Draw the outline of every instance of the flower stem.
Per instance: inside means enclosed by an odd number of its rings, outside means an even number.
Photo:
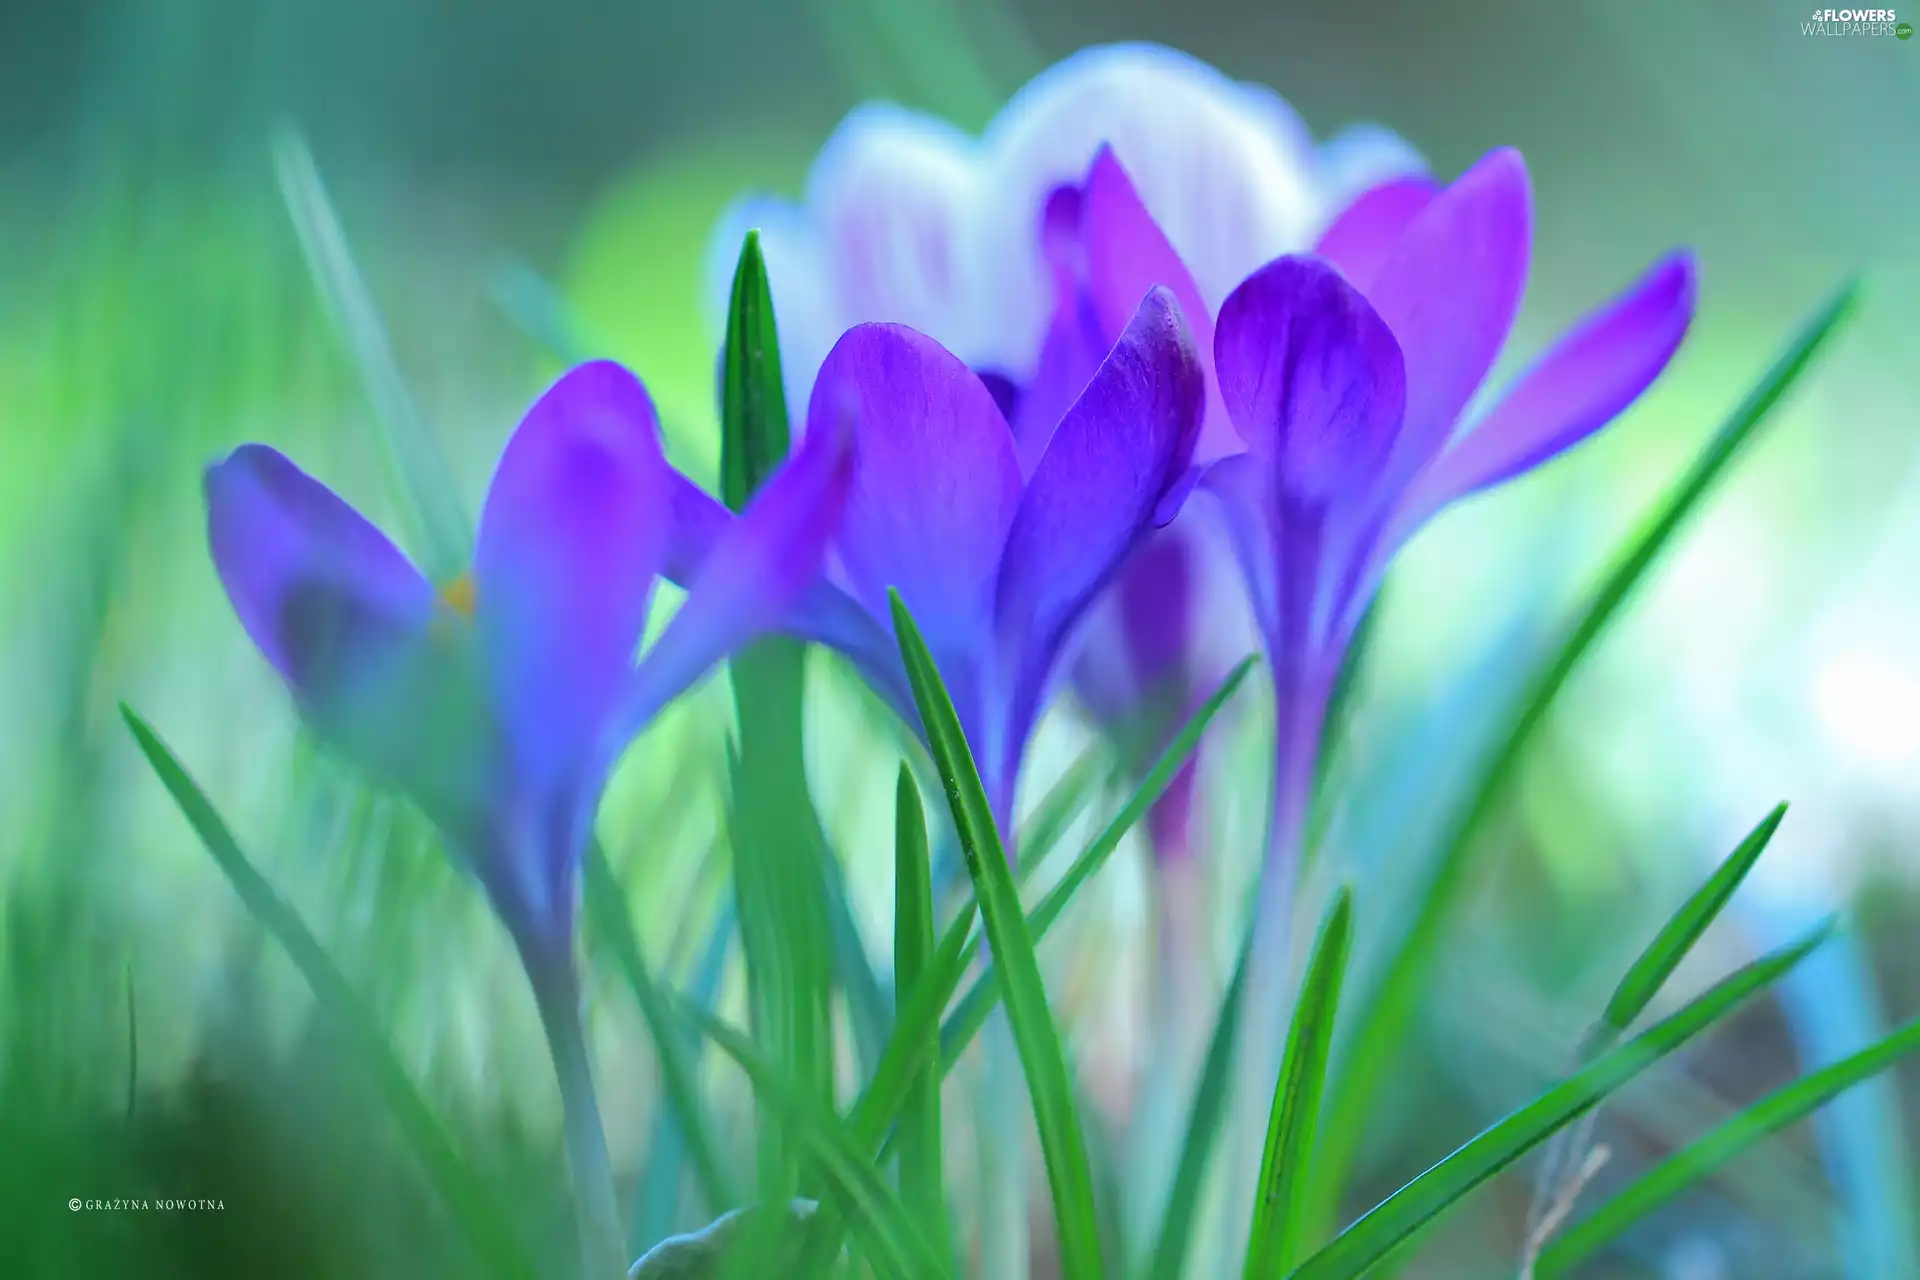
[[[579,987],[570,956],[560,964],[538,963],[529,955],[527,965],[558,1081],[562,1104],[565,1147],[572,1179],[583,1275],[589,1280],[613,1280],[626,1274],[626,1253],[607,1149],[591,1071],[590,1057],[579,1010]]]

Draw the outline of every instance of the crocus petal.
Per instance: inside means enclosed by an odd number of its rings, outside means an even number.
[[[1683,340],[1695,308],[1695,271],[1691,256],[1683,253],[1662,260],[1623,294],[1583,320],[1504,393],[1478,425],[1455,441],[1416,482],[1406,501],[1408,519],[1417,520],[1462,496],[1500,483],[1533,468],[1585,439],[1628,407],[1663,370]]]
[[[1399,180],[1424,178],[1428,168],[1416,149],[1403,137],[1380,124],[1362,121],[1343,128],[1319,147],[1317,153],[1317,188],[1322,200],[1322,218],[1329,224],[1361,196],[1379,186]]]
[[[475,557],[476,621],[498,710],[530,803],[577,799],[618,694],[625,686],[645,626],[652,583],[667,549],[669,489],[654,410],[644,388],[632,374],[613,362],[594,362],[570,371],[531,408],[505,449],[481,516]]]
[[[1157,288],[1141,302],[1136,316],[1056,432],[1030,482],[1008,535],[998,583],[995,615],[1001,637],[1018,636],[1021,650],[1051,660],[1070,626],[1145,533],[1166,490],[1185,473],[1198,431],[1204,378],[1193,342],[1170,292]]]
[[[785,626],[804,595],[819,580],[823,556],[839,522],[851,476],[852,456],[846,425],[810,432],[793,458],[769,477],[738,520],[731,522],[693,579],[686,601],[644,658],[623,703],[608,749],[617,754],[650,718],[724,658],[759,635]]]
[[[852,423],[856,461],[839,540],[841,558],[856,595],[876,617],[887,617],[887,588],[897,587],[937,655],[967,646],[984,632],[993,579],[1022,485],[1011,433],[988,390],[964,363],[931,339],[902,325],[860,325],[843,336],[821,369],[809,408],[809,432],[830,431],[842,420]]]
[[[835,649],[853,661],[875,690],[911,723],[918,725],[890,629],[884,631],[867,609],[823,577],[816,577],[792,606],[779,628],[791,635]],[[671,521],[663,574],[678,586],[690,589],[701,575],[706,563],[732,531],[739,518],[678,471],[669,471]],[[634,717],[630,711],[625,720],[632,724]]]
[[[1408,226],[1430,203],[1440,188],[1425,177],[1402,177],[1367,190],[1346,207],[1321,236],[1313,252],[1337,265],[1352,283],[1364,291],[1375,278]]]
[[[1278,594],[1270,531],[1275,476],[1271,467],[1261,465],[1263,460],[1250,453],[1242,453],[1211,463],[1202,474],[1198,487],[1212,498],[1245,581],[1248,601],[1257,629],[1264,635],[1271,635],[1277,624]]]
[[[1234,425],[1252,451],[1271,458],[1283,491],[1296,497],[1319,500],[1365,493],[1391,450],[1401,426],[1407,391],[1401,353],[1392,333],[1362,295],[1325,261],[1308,257],[1284,257],[1253,273],[1223,304],[1216,339],[1216,369],[1222,396]]]
[[[1147,290],[1157,286],[1171,290],[1190,329],[1209,385],[1205,431],[1195,452],[1202,463],[1239,450],[1212,388],[1213,312],[1183,261],[1144,204],[1131,179],[1110,148],[1103,148],[1094,159],[1086,181],[1082,215],[1087,290],[1103,336],[1110,341],[1121,334]]]
[[[962,254],[961,229],[974,200],[974,142],[945,121],[885,103],[859,106],[845,118],[819,154],[809,175],[807,204],[818,223],[834,274],[842,314],[856,320],[900,323],[928,332],[951,334],[954,344],[966,350],[971,282]]]
[[[1522,297],[1530,252],[1531,196],[1525,164],[1518,152],[1506,148],[1490,153],[1431,201],[1407,227],[1366,288],[1367,297],[1396,337],[1406,363],[1406,424],[1391,459],[1384,490],[1395,493],[1437,454],[1502,349]]]
[[[1297,118],[1270,93],[1249,89],[1185,53],[1146,44],[1085,49],[1048,69],[1015,94],[987,131],[974,260],[990,285],[983,293],[1000,310],[1007,349],[997,362],[1017,368],[1037,349],[1047,311],[1043,265],[1032,232],[1031,215],[1057,183],[1081,180],[1098,149],[1109,145],[1132,174],[1152,213],[1191,267],[1204,296],[1215,303],[1257,263],[1304,244],[1316,218],[1311,140]],[[1128,319],[1141,291],[1134,292],[1120,321]],[[1188,308],[1189,324],[1199,324],[1198,313]]]
[[[1197,617],[1194,552],[1184,526],[1155,531],[1126,559],[1110,587],[1089,610],[1073,672],[1074,689],[1083,704],[1110,729],[1143,728],[1130,722],[1146,718],[1158,723],[1180,707],[1162,704],[1184,697],[1185,665],[1194,648]],[[1158,741],[1144,744],[1149,751],[1161,745]]]
[[[357,512],[279,453],[264,446],[247,444],[207,471],[204,483],[212,559],[237,614],[251,638],[288,683],[314,730],[365,766],[410,790],[437,820],[462,823],[481,787],[486,745],[479,690],[455,637],[461,622],[436,606],[435,592],[400,551]]]

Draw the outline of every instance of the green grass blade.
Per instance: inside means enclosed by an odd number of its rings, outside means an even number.
[[[739,760],[732,774],[730,831],[757,1036],[816,1105],[832,1110],[834,1077],[833,990],[835,963],[823,842],[806,838],[819,827],[805,783],[802,725],[805,652],[800,643],[772,637],[736,656],[730,664],[740,742]],[[790,435],[772,301],[757,232],[745,236],[734,275],[722,357],[721,408],[721,496],[727,507],[739,512],[788,454]],[[785,1198],[797,1188],[786,1183],[805,1176],[773,1133],[763,1133],[762,1199]]]
[[[452,1143],[391,1048],[383,1030],[293,908],[283,900],[252,865],[207,797],[157,734],[138,714],[122,703],[120,711],[142,753],[255,920],[280,944],[312,991],[320,1011],[351,1042],[437,1190],[468,1237],[476,1264],[488,1274],[536,1280],[540,1273],[509,1225],[511,1214],[465,1166]]]
[[[1300,1250],[1315,1135],[1340,992],[1351,942],[1351,894],[1344,886],[1336,895],[1320,926],[1294,1009],[1271,1108],[1244,1271],[1247,1280],[1284,1274]]]
[[[625,892],[596,840],[586,858],[583,895],[588,922],[611,955],[632,992],[655,1048],[666,1106],[674,1114],[696,1177],[708,1205],[719,1210],[741,1204],[738,1188],[727,1174],[707,1129],[692,1069],[667,993],[654,980],[635,934]]]
[[[1645,1215],[1672,1200],[1757,1143],[1806,1118],[1847,1089],[1868,1080],[1920,1046],[1920,1020],[1915,1020],[1866,1048],[1787,1085],[1724,1123],[1654,1167],[1593,1213],[1548,1245],[1537,1261],[1535,1273],[1543,1279],[1561,1274],[1589,1257]]]
[[[835,1115],[812,1105],[812,1099],[790,1087],[780,1069],[761,1054],[747,1037],[696,1006],[680,1001],[675,1011],[735,1061],[749,1077],[757,1095],[795,1132],[819,1166],[830,1192],[842,1205],[869,1255],[886,1266],[881,1275],[942,1276],[951,1274],[882,1177],[868,1153],[855,1141]]]
[[[1761,821],[1661,929],[1647,949],[1636,960],[1611,997],[1583,1053],[1584,1060],[1611,1046],[1644,1010],[1727,903],[1766,848],[1784,817],[1788,806],[1782,802]]]
[[[723,356],[721,498],[729,508],[738,511],[789,452],[790,434],[774,309],[758,232],[749,230],[742,245],[732,285]]]
[[[911,994],[928,976],[936,948],[929,850],[925,814],[910,768],[902,763],[897,784],[895,858],[896,885],[894,951],[895,993],[901,1014]],[[945,1203],[942,1176],[942,1122],[940,1087],[933,1029],[929,1028],[923,1065],[915,1074],[899,1118],[897,1147],[902,1197],[925,1231],[936,1238],[945,1228]]]
[[[1188,760],[1213,719],[1237,691],[1258,659],[1250,656],[1239,663],[1215,691],[1192,715],[1151,767],[1130,799],[1036,906],[1027,919],[1027,929],[1036,943],[1043,938],[1083,885],[1100,870],[1128,832],[1141,821]],[[949,1071],[982,1026],[1000,995],[994,975],[988,972],[970,989],[942,1029],[943,1068]]]
[[[1292,1280],[1355,1280],[1460,1202],[1465,1196],[1660,1059],[1710,1027],[1783,975],[1825,940],[1831,926],[1823,926],[1792,945],[1770,953],[1739,970],[1678,1011],[1629,1042],[1614,1049],[1488,1129],[1406,1185],[1346,1229],[1292,1273]]]
[[[446,583],[467,570],[473,535],[451,473],[399,371],[387,333],[305,141],[296,133],[286,132],[275,138],[274,157],[281,190],[325,311],[348,349],[373,414],[390,485],[409,548],[414,550],[429,578]]]
[[[1036,804],[1023,829],[1017,846],[1022,854],[1015,874],[1023,885],[1045,860],[1095,793],[1097,784],[1107,767],[1108,745],[1096,741],[1085,749]]]
[[[1146,1272],[1150,1280],[1179,1280],[1185,1265],[1199,1201],[1215,1143],[1230,1100],[1234,1059],[1251,952],[1251,933],[1249,929],[1221,1003],[1189,1115],[1184,1142],[1153,1253]]]
[[[1467,855],[1479,826],[1491,810],[1557,694],[1675,536],[1726,474],[1728,467],[1854,307],[1858,285],[1850,282],[1815,314],[1627,542],[1517,702],[1515,716],[1440,842],[1417,912],[1381,971],[1381,978],[1363,993],[1350,1046],[1343,1052],[1327,1119],[1316,1223],[1329,1220],[1384,1074],[1393,1062],[1447,924],[1466,881]]]
[[[971,898],[943,935],[930,969],[933,981],[921,983],[896,1019],[892,1033],[867,1084],[852,1109],[847,1125],[858,1144],[880,1150],[904,1103],[927,1035],[940,1028],[941,1074],[943,1079],[1000,998],[999,986],[991,974],[978,983],[943,1027],[940,1020],[978,947],[971,930],[977,905]],[[1028,919],[1028,929],[1036,940],[1044,935],[1078,890],[1104,863],[1126,834],[1144,815],[1192,753],[1213,718],[1239,688],[1256,659],[1245,659],[1186,723],[1153,766],[1131,800],[1079,858]],[[837,1221],[830,1209],[823,1209],[816,1227],[820,1251],[809,1259],[820,1265],[837,1237]]]
[[[588,338],[582,322],[552,283],[524,262],[514,260],[502,263],[490,274],[488,293],[495,306],[539,347],[558,362],[569,367],[590,360],[590,352],[603,345]]]
[[[950,804],[999,979],[1011,1029],[1026,1078],[1053,1199],[1062,1273],[1069,1280],[1098,1280],[1104,1273],[1091,1177],[1064,1052],[1054,1023],[1014,878],[957,714],[923,639],[897,592],[891,592],[892,616],[906,671]]]
[[[1631,966],[1615,990],[1601,1016],[1585,1036],[1576,1053],[1576,1066],[1584,1065],[1615,1044],[1647,1006],[1728,902],[1771,840],[1788,808],[1783,802],[1764,818],[1667,922]],[[1569,1162],[1584,1158],[1595,1113],[1589,1113],[1583,1123],[1556,1135],[1545,1156],[1530,1221],[1537,1227],[1559,1194],[1571,1169]]]
[[[645,1175],[635,1186],[631,1241],[639,1251],[664,1238],[673,1228],[677,1212],[682,1173],[690,1153],[689,1137],[678,1117],[678,1107],[670,1100],[668,1105],[658,1108],[647,1145]],[[730,903],[723,905],[707,939],[689,987],[688,998],[699,1007],[711,1011],[715,1007],[725,969],[725,960],[736,938],[736,918]],[[684,1073],[677,1085],[683,1104],[695,1093],[689,1082],[696,1076],[702,1040],[690,1034],[678,1038],[687,1045],[688,1058],[675,1066]],[[730,1201],[709,1200],[705,1208],[714,1214],[730,1208]],[[712,1194],[705,1174],[699,1174],[703,1196]],[[708,1159],[717,1168],[709,1143]]]

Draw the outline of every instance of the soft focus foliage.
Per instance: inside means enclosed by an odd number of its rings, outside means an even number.
[[[579,1276],[584,1078],[625,1259],[691,1267],[772,1247],[783,1268],[843,1255],[882,1274],[985,1273],[1030,1250],[1033,1274],[1238,1274],[1273,1095],[1326,1098],[1318,1126],[1275,1123],[1287,1264],[1338,1277],[1416,1230],[1397,1275],[1897,1276],[1916,1273],[1912,1026],[1920,994],[1910,837],[1920,820],[1920,601],[1915,583],[1914,178],[1892,123],[1913,117],[1913,41],[1801,33],[1802,11],[1772,2],[1742,13],[1421,9],[726,1],[704,8],[91,3],[0,11],[0,813],[0,1275]],[[1502,738],[1593,591],[1710,440],[1729,451],[1512,753]],[[584,378],[643,453],[611,500],[523,465],[543,409]],[[722,346],[746,228],[760,227],[781,359]],[[724,473],[722,398],[751,382],[786,415],[757,475]],[[1777,403],[1713,437],[1800,333]],[[579,984],[557,992],[523,965],[530,917]],[[940,685],[897,643],[895,601],[911,612]],[[1278,861],[1301,872],[1256,912],[1256,876]],[[1313,927],[1337,900],[1343,982]],[[528,840],[479,849],[511,816]]]

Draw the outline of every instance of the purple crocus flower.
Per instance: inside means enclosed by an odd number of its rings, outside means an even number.
[[[1695,289],[1691,257],[1672,254],[1558,341],[1463,430],[1462,422],[1507,339],[1523,290],[1530,253],[1531,191],[1520,154],[1499,149],[1445,188],[1414,178],[1385,184],[1359,199],[1322,237],[1317,256],[1281,256],[1244,279],[1214,316],[1194,320],[1208,367],[1210,417],[1202,450],[1218,449],[1201,482],[1225,513],[1271,663],[1278,697],[1277,764],[1268,891],[1284,900],[1311,788],[1328,698],[1350,640],[1393,554],[1435,513],[1453,501],[1528,471],[1588,437],[1630,405],[1669,362],[1691,322]],[[1084,217],[1089,242],[1127,245],[1126,251],[1094,255],[1091,290],[1097,304],[1151,280],[1189,303],[1199,290],[1117,164],[1103,156],[1087,186]]]
[[[816,584],[789,621],[793,632],[841,650],[910,725],[919,726],[892,633],[887,590],[897,588],[922,631],[957,707],[1002,830],[1009,838],[1017,773],[1067,638],[1093,598],[1179,493],[1199,427],[1204,382],[1199,357],[1176,304],[1164,290],[1152,290],[1040,448],[1025,458],[992,391],[964,362],[930,338],[903,325],[863,324],[850,329],[828,355],[813,390],[808,416],[809,437],[851,423],[855,461],[831,577]],[[674,499],[680,537],[669,572],[695,574],[732,519],[715,500],[683,480]]]
[[[412,796],[469,862],[535,973],[569,965],[579,864],[610,767],[652,716],[742,642],[779,622],[817,572],[850,479],[844,433],[818,431],[716,545],[675,618],[636,667],[652,589],[668,551],[675,473],[662,457],[654,409],[642,384],[620,365],[602,361],[572,369],[532,406],[505,449],[484,504],[471,573],[437,591],[394,544],[343,500],[270,447],[245,444],[205,474],[210,544],[218,574],[246,631],[288,685],[306,720],[321,737]]]
[[[1302,249],[1355,196],[1385,178],[1422,170],[1408,144],[1378,126],[1360,125],[1319,144],[1287,104],[1263,86],[1239,83],[1186,54],[1149,44],[1086,48],[1048,69],[1017,93],[977,139],[932,116],[875,103],[855,110],[820,151],[800,205],[766,197],[746,197],[729,212],[713,242],[714,297],[724,300],[740,240],[748,227],[760,227],[776,299],[790,403],[804,403],[830,347],[848,326],[868,320],[906,323],[933,337],[982,373],[1010,421],[1022,465],[1028,468],[1126,325],[1151,280],[1096,312],[1087,288],[1088,251],[1126,250],[1126,244],[1092,244],[1081,235],[1082,186],[1096,152],[1117,153],[1201,286],[1180,304],[1187,316],[1208,316],[1247,273],[1277,255]],[[1192,506],[1121,569],[1112,591],[1091,609],[1068,667],[1081,703],[1144,767],[1187,713],[1258,640],[1241,600],[1228,541],[1213,512]],[[1163,859],[1176,862],[1194,841],[1189,813],[1196,774],[1190,761],[1149,818],[1150,844]],[[1221,414],[1209,413],[1209,437],[1229,432]]]

